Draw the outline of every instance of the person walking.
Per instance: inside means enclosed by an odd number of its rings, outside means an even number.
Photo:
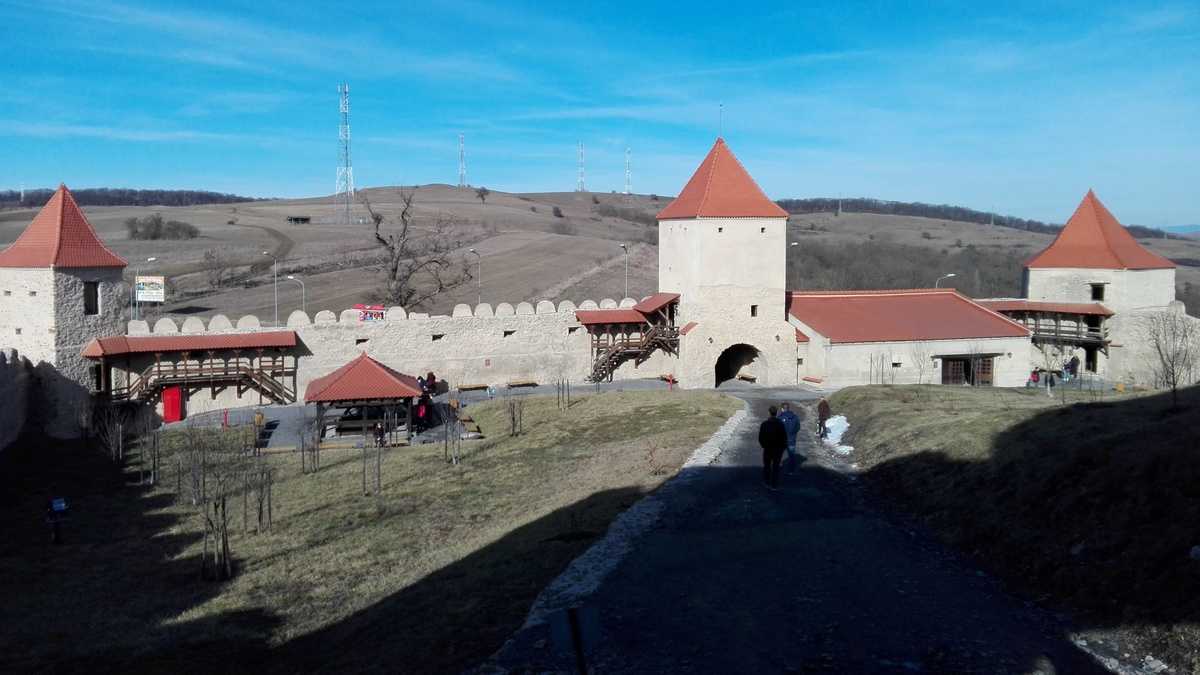
[[[825,439],[828,435],[827,423],[831,416],[831,408],[827,398],[821,398],[817,406],[818,414],[818,430],[820,439]]]
[[[780,466],[783,454],[787,445],[787,435],[783,424],[777,417],[777,409],[772,405],[769,409],[769,417],[760,425],[759,442],[763,450],[763,475],[764,483],[769,490],[778,490]]]
[[[798,468],[799,462],[796,448],[797,438],[800,428],[800,420],[796,413],[791,410],[789,402],[782,402],[778,418],[783,425],[786,433],[787,441],[786,451],[787,455],[787,471],[788,475],[794,475]]]

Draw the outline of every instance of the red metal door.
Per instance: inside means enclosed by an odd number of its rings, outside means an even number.
[[[162,392],[163,412],[163,421],[167,423],[181,421],[184,413],[181,386],[165,387]]]

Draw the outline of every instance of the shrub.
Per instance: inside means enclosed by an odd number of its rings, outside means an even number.
[[[921,238],[927,240],[932,240],[933,236],[928,232],[924,230],[921,234]]]
[[[554,217],[561,218],[565,217],[560,207],[554,205],[553,209],[553,213]]]
[[[156,213],[142,218],[131,217],[124,222],[130,239],[141,240],[183,240],[196,238],[199,234],[199,229],[190,223],[173,220],[165,221],[160,214]]]
[[[530,206],[530,210],[535,213],[538,211],[536,206]]]
[[[597,205],[601,203],[597,196],[593,194],[592,197],[592,203]]]
[[[578,233],[576,229],[569,221],[562,221],[556,222],[551,225],[551,232],[556,234],[565,235],[574,235]]]

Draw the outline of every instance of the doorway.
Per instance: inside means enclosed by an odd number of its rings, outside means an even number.
[[[724,350],[717,360],[715,367],[715,387],[726,381],[735,378],[745,369],[760,360],[761,354],[759,350],[747,344],[735,344]],[[761,367],[754,370],[762,371]]]

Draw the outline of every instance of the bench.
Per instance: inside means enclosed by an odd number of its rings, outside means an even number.
[[[669,373],[659,374],[658,379],[670,383],[677,383],[677,381],[672,374]]]
[[[457,387],[459,391],[479,391],[486,390],[489,386],[485,384],[461,384]]]
[[[507,388],[534,387],[538,386],[538,382],[531,380],[512,380],[507,383]]]
[[[748,382],[755,383],[757,379],[756,376],[752,375],[739,373],[737,376],[737,379]]]

